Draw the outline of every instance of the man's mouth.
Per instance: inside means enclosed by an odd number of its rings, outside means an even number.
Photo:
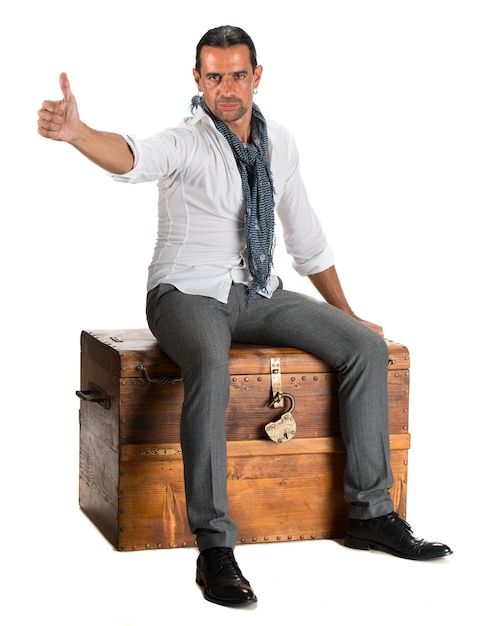
[[[234,109],[238,106],[239,102],[237,100],[233,101],[229,100],[230,101],[219,101],[217,104],[218,108],[219,108],[223,110],[230,110]]]

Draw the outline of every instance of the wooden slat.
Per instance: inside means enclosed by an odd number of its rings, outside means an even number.
[[[304,438],[294,438],[280,445],[269,440],[253,440],[227,441],[227,457],[251,457],[301,455],[316,454],[330,454],[341,453],[346,450],[340,437]],[[121,451],[121,462],[127,462],[141,459],[155,461],[181,457],[181,447],[180,442],[174,443],[159,443],[154,445],[134,444],[122,446]],[[410,450],[410,433],[390,435],[390,444],[391,450]]]
[[[338,441],[331,441],[325,446],[314,440],[298,442],[296,447],[290,445],[293,440],[285,445],[266,442],[229,442],[228,447],[228,475],[229,511],[239,528],[239,543],[269,542],[343,537],[349,508],[343,498],[343,472],[345,456]],[[177,449],[159,446],[141,450],[142,446],[126,446],[122,453],[120,488],[121,500],[118,546],[122,551],[187,546],[194,546],[195,540],[188,528],[183,480],[182,458]],[[403,518],[406,514],[407,449],[400,447],[409,445],[409,436],[397,436],[392,439],[392,467],[394,482],[391,492],[395,508]],[[290,453],[284,453],[289,445]],[[146,449],[150,454],[142,454]]]

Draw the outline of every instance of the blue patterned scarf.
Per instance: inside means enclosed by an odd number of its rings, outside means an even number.
[[[192,98],[191,107],[192,114],[200,106],[205,110],[212,120],[217,130],[225,137],[235,157],[241,178],[245,201],[244,229],[246,244],[247,260],[252,279],[248,287],[247,306],[257,292],[267,287],[273,264],[273,255],[275,244],[274,190],[273,179],[270,169],[265,157],[268,149],[268,137],[266,121],[257,105],[253,102],[252,109],[251,134],[251,143],[245,144],[221,121],[210,111],[203,97],[197,95]]]

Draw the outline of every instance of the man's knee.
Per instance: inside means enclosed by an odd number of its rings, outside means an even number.
[[[361,344],[358,356],[363,361],[372,365],[374,364],[381,368],[387,368],[388,364],[389,354],[387,345],[383,337],[382,337],[373,331],[366,333]]]

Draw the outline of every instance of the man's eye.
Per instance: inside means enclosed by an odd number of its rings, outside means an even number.
[[[237,81],[238,80],[240,80],[245,78],[246,74],[244,73],[240,73],[236,74]]]

